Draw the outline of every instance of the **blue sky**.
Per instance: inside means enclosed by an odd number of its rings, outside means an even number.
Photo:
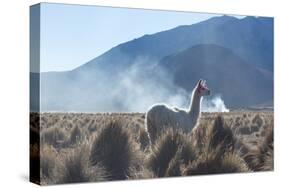
[[[182,25],[188,25],[208,19],[215,16],[221,16],[218,14],[208,14],[168,11],[117,8],[89,6],[54,4],[42,3],[41,8],[41,72],[52,71],[63,71],[73,69],[100,55],[116,45],[142,36],[145,34],[150,34],[169,29]]]

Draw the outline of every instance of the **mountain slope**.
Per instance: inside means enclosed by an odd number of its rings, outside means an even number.
[[[177,85],[186,89],[187,90],[191,90],[193,85],[198,79],[202,78],[206,79],[211,90],[216,94],[221,94],[227,106],[234,107],[245,107],[259,104],[263,102],[272,100],[273,96],[273,76],[271,72],[256,67],[248,63],[228,49],[217,45],[203,45],[194,46],[177,54],[166,57],[159,64],[163,66],[174,76],[174,80]]]
[[[116,46],[100,56],[79,67],[76,71],[83,70],[87,70],[97,66],[108,71],[113,71],[112,67],[114,67],[115,63],[118,63],[118,67],[122,68],[131,64],[144,58],[153,61],[157,61],[168,55],[178,52],[198,44],[216,44],[230,49],[247,62],[271,71],[273,70],[273,18],[267,18],[247,17],[240,19],[228,16],[222,16],[220,17],[214,17],[205,21],[191,25],[180,26],[175,28],[150,35],[144,35],[144,36]]]

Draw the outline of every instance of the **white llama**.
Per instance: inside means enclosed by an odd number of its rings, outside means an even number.
[[[159,134],[164,126],[171,127],[178,127],[185,131],[190,132],[195,126],[200,116],[200,109],[202,97],[205,96],[210,95],[210,91],[207,87],[206,82],[200,79],[196,85],[192,93],[190,106],[189,110],[185,109],[182,109],[174,107],[170,107],[165,104],[156,104],[151,107],[146,113],[145,122],[146,130],[150,138],[150,142],[153,144],[155,140],[158,132]]]

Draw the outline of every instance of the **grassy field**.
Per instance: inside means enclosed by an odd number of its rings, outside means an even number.
[[[180,130],[167,129],[158,134],[158,138],[155,144],[150,147],[149,140],[144,128],[145,115],[141,113],[103,113],[97,114],[75,113],[31,113],[30,117],[31,127],[30,133],[32,138],[30,148],[31,159],[38,162],[40,157],[40,184],[49,184],[83,182],[152,178],[207,174],[230,173],[273,170],[273,112],[230,112],[228,113],[203,113],[195,130],[191,133],[185,133]],[[40,121],[40,137],[38,125]]]

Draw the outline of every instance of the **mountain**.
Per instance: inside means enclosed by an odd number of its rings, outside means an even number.
[[[157,61],[166,56],[183,50],[198,44],[215,44],[226,47],[231,50],[247,62],[268,70],[273,71],[273,19],[264,17],[247,17],[240,19],[229,16],[222,16],[218,17],[214,17],[196,24],[179,26],[175,28],[150,35],[145,35],[137,39],[132,40],[114,47],[105,53],[98,57],[81,66],[78,70],[82,69],[87,70],[97,66],[111,72],[115,66],[115,62],[118,62],[118,67],[125,67],[136,61],[144,58],[153,61]]]
[[[228,16],[221,16],[191,25],[179,26],[172,29],[141,37],[118,45],[96,58],[71,71],[41,73],[40,80],[41,85],[40,89],[41,105],[43,111],[126,111],[140,109],[159,101],[165,102],[167,98],[179,101],[181,89],[190,92],[196,82],[200,78],[206,79],[214,94],[221,94],[227,105],[233,107],[256,106],[273,100],[273,18],[246,17],[242,19]],[[142,108],[135,108],[134,103],[138,103]]]
[[[187,49],[177,54],[169,56],[160,61],[160,65],[164,66],[174,77],[174,83],[187,90],[191,90],[193,85],[198,79],[203,78],[208,81],[208,85],[213,92],[214,93],[221,94],[227,106],[232,107],[246,107],[266,101],[273,98],[273,76],[272,72],[258,68],[248,63],[228,49],[217,45],[203,44],[201,45],[197,45]]]

